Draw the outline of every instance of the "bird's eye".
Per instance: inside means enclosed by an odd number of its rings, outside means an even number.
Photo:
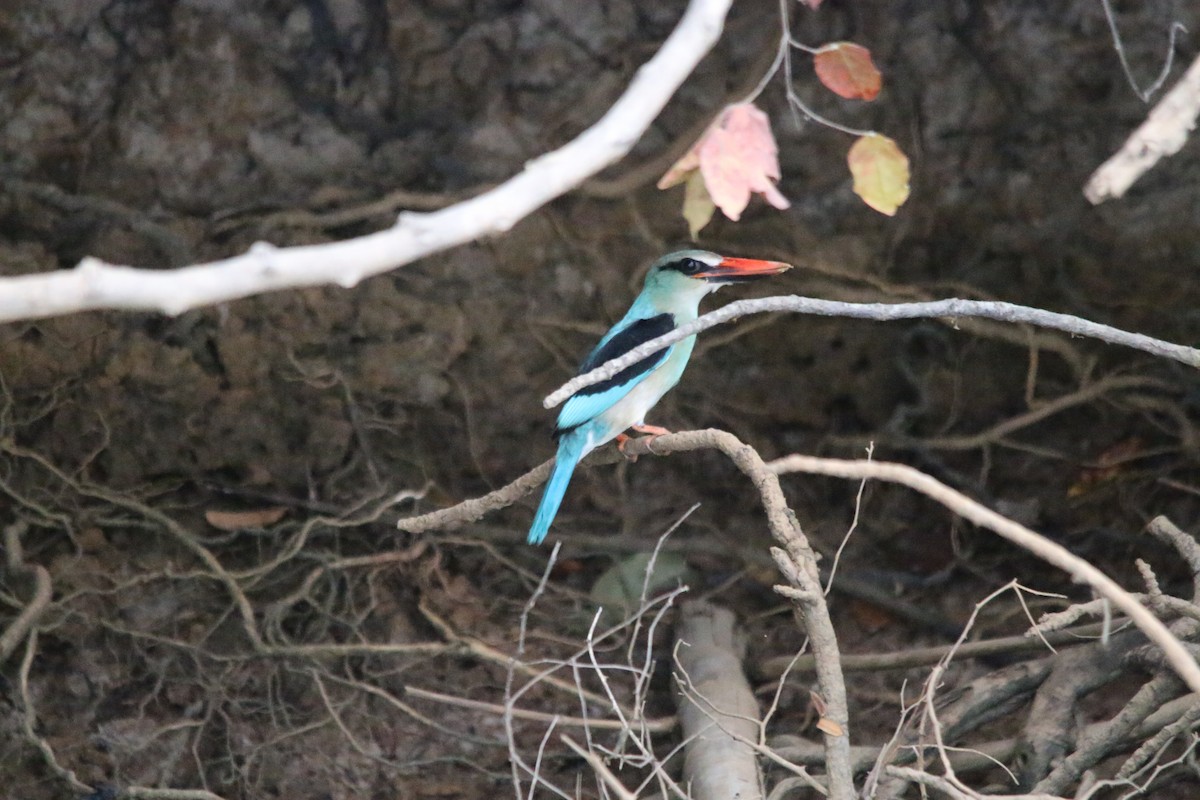
[[[703,269],[704,264],[696,259],[686,258],[679,263],[679,271],[686,275],[695,275]]]

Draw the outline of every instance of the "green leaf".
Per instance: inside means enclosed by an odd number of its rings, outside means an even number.
[[[616,612],[629,613],[637,608],[645,585],[647,598],[689,582],[694,577],[681,554],[666,552],[660,552],[654,560],[654,570],[647,581],[646,573],[652,558],[652,553],[644,552],[631,555],[614,564],[597,579],[590,593],[591,599],[599,605]]]
[[[704,179],[699,170],[694,170],[688,178],[685,187],[685,192],[682,213],[689,226],[690,236],[693,241],[697,240],[698,234],[710,221],[715,211],[716,207],[706,187]]]

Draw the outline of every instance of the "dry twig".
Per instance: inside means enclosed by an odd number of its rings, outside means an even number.
[[[777,473],[798,471],[854,479],[870,477],[906,485],[941,503],[966,519],[994,532],[1071,575],[1075,580],[1088,585],[1126,614],[1143,633],[1162,649],[1169,663],[1193,691],[1200,691],[1200,668],[1183,643],[1148,609],[1098,569],[1060,545],[989,509],[932,477],[906,465],[882,462],[829,459],[793,455],[772,462],[767,466]]]

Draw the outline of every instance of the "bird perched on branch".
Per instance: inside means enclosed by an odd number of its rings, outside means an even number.
[[[623,446],[627,429],[653,436],[669,432],[663,428],[645,425],[646,413],[679,381],[694,348],[695,336],[690,336],[629,366],[611,378],[580,390],[565,403],[557,420],[555,435],[559,442],[554,466],[528,535],[529,543],[542,543],[560,505],[576,465],[590,451],[616,438]],[[780,262],[725,257],[703,250],[684,250],[661,257],[649,270],[642,290],[626,314],[600,341],[580,367],[581,375],[647,342],[697,318],[700,299],[728,283],[741,282],[781,273],[791,266]]]

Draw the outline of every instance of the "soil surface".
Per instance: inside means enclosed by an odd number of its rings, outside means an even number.
[[[566,792],[598,796],[588,767],[543,720],[503,718],[507,665],[524,630],[524,660],[569,659],[589,636],[598,578],[654,543],[693,506],[666,546],[691,590],[736,611],[748,642],[745,666],[766,707],[785,659],[805,641],[767,550],[772,545],[755,488],[718,453],[681,454],[580,470],[550,538],[563,550],[530,612],[549,551],[523,544],[537,495],[459,529],[409,536],[394,521],[488,493],[552,456],[551,414],[540,406],[630,303],[651,260],[688,242],[679,190],[659,192],[653,183],[711,115],[758,82],[778,44],[778,3],[737,2],[721,40],[624,162],[498,236],[428,258],[350,289],[318,288],[269,294],[183,314],[91,313],[0,326],[0,517],[8,566],[0,570],[0,632],[10,628],[35,595],[35,564],[50,580],[53,601],[0,663],[0,793],[15,798],[114,797],[131,787],[206,790],[224,798],[476,797],[511,793],[514,749]],[[501,181],[594,123],[675,26],[684,4],[610,0],[252,0],[9,0],[0,11],[0,276],[70,269],[84,256],[162,269],[238,254],[260,239],[281,246],[339,240],[386,227],[402,209],[438,209]],[[794,52],[795,90],[825,117],[892,136],[912,159],[912,197],[893,219],[871,212],[852,192],[844,156],[853,138],[792,113],[778,75],[758,101],[776,128],[788,211],[755,200],[740,222],[717,219],[699,237],[702,248],[795,263],[784,277],[725,290],[707,305],[778,293],[885,303],[953,296],[1002,300],[1058,311],[1178,343],[1200,343],[1200,162],[1194,142],[1147,174],[1124,199],[1092,208],[1081,187],[1148,113],[1125,77],[1101,3],[825,2],[817,13],[795,4],[793,35],[811,46],[847,38],[868,47],[886,79],[874,103],[841,101],[819,86],[804,52]],[[1008,325],[947,320],[882,323],[795,316],[752,317],[701,336],[686,376],[648,420],[675,430],[722,427],[771,458],[794,453],[904,461],[1084,555],[1134,592],[1145,586],[1134,559],[1150,563],[1164,591],[1190,598],[1191,574],[1175,550],[1141,532],[1155,515],[1200,531],[1200,383],[1194,369],[1116,346]],[[827,565],[842,547],[830,603],[843,653],[884,653],[953,642],[978,602],[1013,579],[1044,593],[1025,598],[1034,615],[1092,597],[1067,577],[906,488],[792,475],[783,480],[793,510]],[[849,673],[852,742],[883,744],[929,672],[928,667]],[[1162,67],[1172,21],[1200,31],[1195,7],[1167,2],[1116,8],[1124,55],[1143,88]],[[670,609],[653,632],[625,630],[605,642],[604,660],[621,661],[629,641],[655,646],[644,711],[652,719],[672,715]],[[818,739],[809,671],[790,677],[767,732]],[[1155,668],[1139,661],[1075,709],[1083,723],[1115,714]],[[1029,622],[1011,591],[982,610],[969,638],[1019,635]],[[579,716],[580,699],[541,682],[518,705],[552,715]],[[943,694],[1027,655],[955,661]],[[1015,736],[1030,710],[1020,701],[968,741]],[[1155,796],[1196,796],[1196,776],[1168,770]],[[1171,83],[1198,53],[1196,34],[1180,34]],[[680,739],[671,731],[652,737],[662,758]],[[997,769],[971,780],[979,789],[1004,778]],[[620,775],[632,787],[650,773],[631,768]]]

